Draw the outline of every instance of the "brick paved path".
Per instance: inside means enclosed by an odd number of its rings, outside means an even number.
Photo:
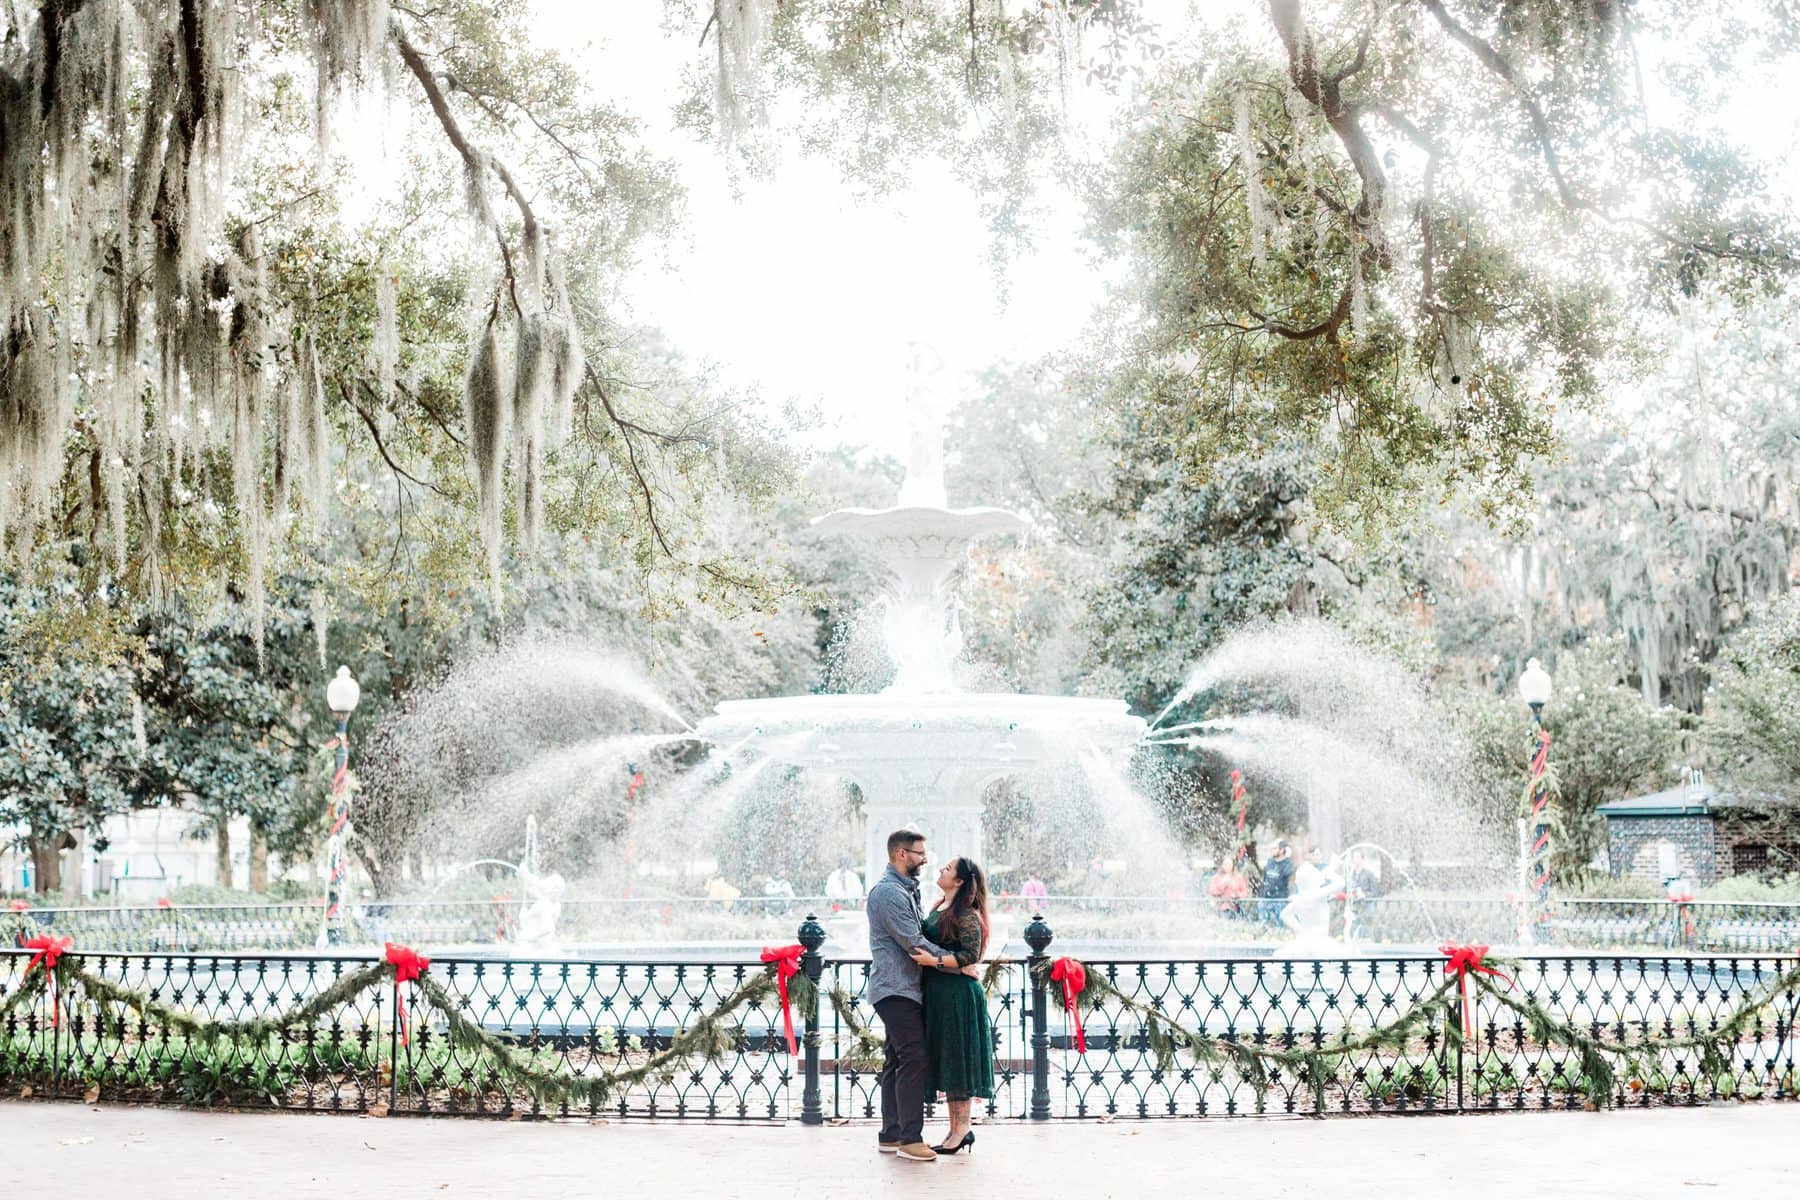
[[[775,1197],[792,1200],[957,1196],[961,1200],[1178,1196],[1243,1200],[1380,1198],[1615,1198],[1793,1196],[1800,1179],[1800,1105],[1777,1104],[1631,1112],[983,1126],[974,1155],[917,1166],[874,1154],[872,1125],[832,1128],[498,1123],[490,1121],[213,1112],[11,1101],[0,1103],[0,1196],[94,1196],[149,1200],[267,1195],[271,1200],[458,1197],[599,1198],[622,1197]]]

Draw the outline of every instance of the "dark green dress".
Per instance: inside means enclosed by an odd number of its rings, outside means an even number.
[[[985,993],[978,980],[962,974],[928,967],[922,973],[926,1054],[926,1095],[944,1094],[950,1100],[994,1097],[994,1039]],[[954,928],[942,927],[940,911],[928,915],[923,928],[926,938],[954,954],[960,967],[979,961],[982,939],[979,914],[965,913]]]

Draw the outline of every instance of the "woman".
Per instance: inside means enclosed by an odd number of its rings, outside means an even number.
[[[941,869],[937,882],[941,895],[923,924],[925,938],[949,952],[937,957],[920,948],[913,957],[928,968],[923,979],[927,1095],[945,1094],[951,1119],[948,1135],[935,1149],[940,1154],[954,1154],[974,1144],[970,1107],[974,1097],[994,1097],[993,1033],[985,993],[978,979],[964,972],[984,955],[989,932],[988,891],[983,870],[969,858],[959,857]]]

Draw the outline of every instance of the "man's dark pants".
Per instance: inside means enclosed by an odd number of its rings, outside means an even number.
[[[924,1088],[926,1073],[923,1010],[919,1002],[899,996],[891,996],[878,1001],[875,1007],[885,1026],[884,1064],[879,1076],[882,1117],[880,1142],[905,1144],[921,1142],[923,1135],[924,1113]]]

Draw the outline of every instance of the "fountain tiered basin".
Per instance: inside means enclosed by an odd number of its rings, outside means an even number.
[[[830,773],[854,783],[862,794],[865,825],[865,880],[873,880],[886,865],[886,836],[899,827],[925,833],[937,862],[962,854],[985,862],[982,827],[984,793],[997,780],[1079,770],[1083,758],[1119,764],[1142,738],[1144,723],[1117,700],[988,693],[890,693],[818,695],[724,702],[696,730],[706,740],[794,767]],[[860,913],[842,913],[828,927],[833,944],[858,946],[867,940]]]

